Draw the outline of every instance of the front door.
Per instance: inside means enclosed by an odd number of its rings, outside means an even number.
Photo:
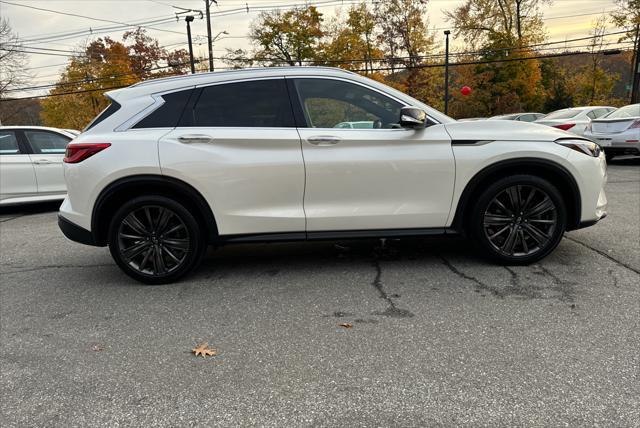
[[[449,213],[453,191],[455,168],[450,139],[442,125],[434,125],[422,130],[401,129],[398,125],[402,103],[385,94],[352,81],[328,78],[300,78],[294,80],[294,85],[307,127],[299,127],[306,170],[304,207],[307,218],[307,231],[371,230],[444,227]]]
[[[305,223],[303,207],[304,182],[305,178],[300,139],[295,127],[292,110],[284,78],[267,79],[226,83],[197,88],[186,107],[180,124],[160,139],[159,155],[162,172],[191,184],[208,200],[215,216],[220,235],[257,234],[298,232],[304,235]]]

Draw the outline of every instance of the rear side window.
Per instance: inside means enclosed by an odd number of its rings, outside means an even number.
[[[0,155],[10,155],[19,154],[20,152],[17,139],[14,131],[0,130]]]
[[[295,127],[292,109],[284,79],[269,79],[216,85],[203,88],[197,100],[191,109],[184,114],[179,126],[218,127]]]
[[[83,132],[88,130],[95,126],[106,119],[120,109],[121,105],[113,100],[112,103],[97,116],[85,128]]]
[[[53,132],[24,130],[24,133],[34,153],[39,154],[60,154],[65,153],[66,147],[71,138]]]
[[[161,95],[164,102],[161,106],[137,123],[133,128],[174,128],[178,123],[186,105],[194,89],[192,89]]]
[[[546,116],[545,119],[550,119],[548,120],[557,119],[565,119],[572,118],[576,116],[580,113],[580,110],[569,109],[565,109],[563,110],[559,110],[555,112],[553,112]]]

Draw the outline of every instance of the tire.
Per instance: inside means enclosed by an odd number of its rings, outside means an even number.
[[[500,179],[480,193],[472,209],[469,221],[470,233],[483,254],[497,262],[508,265],[526,265],[542,259],[555,249],[561,240],[566,228],[566,205],[558,189],[548,181],[539,177],[530,175],[515,175]]]
[[[114,215],[109,228],[108,241],[111,254],[116,263],[126,274],[140,282],[152,285],[171,283],[176,281],[196,268],[201,261],[207,247],[202,231],[193,215],[180,203],[167,197],[156,195],[148,195],[133,199],[125,203]]]
[[[606,150],[605,153],[605,157],[607,162],[611,161],[615,156],[614,154],[610,153],[606,153]]]

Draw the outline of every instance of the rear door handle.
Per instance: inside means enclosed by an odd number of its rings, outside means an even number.
[[[50,164],[53,162],[47,159],[39,159],[32,162],[35,164]]]
[[[342,140],[340,137],[332,136],[312,136],[307,138],[307,141],[311,144],[317,145],[320,146],[328,146],[337,144]]]
[[[178,137],[178,141],[182,143],[190,144],[195,143],[210,143],[214,141],[215,140],[211,137],[207,135],[203,134],[188,134],[186,135],[182,135]]]

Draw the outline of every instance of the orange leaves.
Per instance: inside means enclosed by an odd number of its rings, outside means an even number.
[[[208,356],[216,356],[217,354],[216,350],[214,349],[209,348],[207,343],[205,342],[206,343],[202,343],[192,350],[192,353],[194,353],[196,357],[200,355],[204,358]]]

